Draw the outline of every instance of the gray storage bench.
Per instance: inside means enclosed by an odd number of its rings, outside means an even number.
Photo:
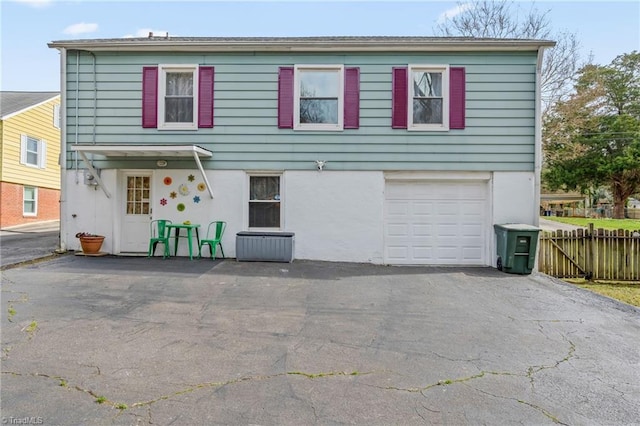
[[[291,232],[258,232],[245,231],[236,233],[236,261],[259,261],[282,262],[292,262],[294,258],[294,246],[295,234]]]

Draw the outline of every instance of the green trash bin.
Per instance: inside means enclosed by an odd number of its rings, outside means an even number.
[[[538,236],[540,229],[534,226],[523,224],[495,224],[494,227],[497,237],[497,269],[508,273],[525,275],[531,273],[535,265],[535,260],[538,240]]]

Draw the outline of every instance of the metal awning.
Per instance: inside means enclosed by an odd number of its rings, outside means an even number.
[[[71,145],[70,150],[78,153],[86,165],[88,170],[96,180],[107,197],[110,198],[111,194],[105,186],[86,154],[94,154],[101,155],[105,157],[145,157],[160,158],[193,157],[196,164],[201,173],[210,196],[213,200],[213,193],[211,187],[201,163],[200,158],[211,158],[213,154],[212,152],[196,145],[107,145],[93,144],[91,145]]]

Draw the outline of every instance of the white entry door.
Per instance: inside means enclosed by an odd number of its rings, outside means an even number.
[[[121,196],[121,246],[120,251],[127,253],[146,253],[148,250],[150,224],[152,211],[151,208],[151,172],[130,172],[124,171],[122,177]]]
[[[384,232],[385,242],[384,253],[385,263],[394,264],[465,265],[486,265],[486,238],[488,226],[488,184],[484,181],[453,181],[449,182],[431,181],[394,182],[388,180],[385,191],[385,215]]]

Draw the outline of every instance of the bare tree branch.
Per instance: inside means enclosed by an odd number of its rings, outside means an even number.
[[[485,38],[526,39],[552,39],[556,40],[556,46],[545,51],[543,62],[541,87],[543,107],[544,112],[551,105],[560,100],[565,99],[572,89],[573,78],[580,65],[580,45],[575,34],[567,32],[552,33],[548,10],[542,12],[533,6],[528,10],[523,10],[521,6],[509,0],[501,0],[495,1],[481,0],[470,3],[459,2],[458,7],[462,12],[439,23],[434,30],[436,34],[450,37],[455,36]]]

